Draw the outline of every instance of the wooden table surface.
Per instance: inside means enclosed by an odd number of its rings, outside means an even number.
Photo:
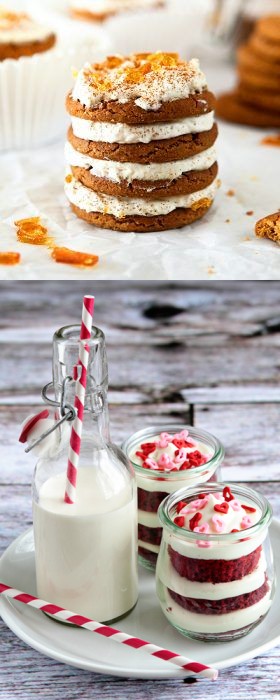
[[[149,425],[190,421],[217,434],[226,447],[224,480],[236,480],[251,484],[271,500],[276,518],[280,518],[279,434],[280,316],[280,285],[276,282],[235,282],[176,283],[170,284],[143,282],[128,283],[82,282],[1,282],[0,287],[0,353],[1,493],[0,510],[2,551],[31,524],[30,484],[34,463],[32,456],[27,457],[17,441],[19,425],[25,416],[40,405],[40,389],[51,377],[52,333],[61,325],[79,321],[82,293],[94,293],[96,297],[95,321],[106,333],[110,383],[110,413],[112,436],[117,443],[136,429]],[[39,698],[77,700],[133,698],[137,700],[170,700],[215,698],[232,700],[280,698],[279,678],[280,674],[279,647],[245,664],[221,672],[217,683],[173,681],[141,681],[101,676],[58,663],[34,651],[23,643],[1,622],[1,643],[0,697],[6,700]]]

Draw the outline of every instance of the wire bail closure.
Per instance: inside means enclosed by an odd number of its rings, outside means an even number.
[[[26,453],[29,453],[33,448],[39,444],[48,436],[61,425],[66,421],[72,422],[75,418],[76,414],[76,410],[73,405],[65,402],[65,398],[66,384],[73,381],[73,379],[70,375],[64,378],[62,383],[61,394],[60,402],[50,398],[49,397],[47,392],[53,386],[53,382],[50,382],[44,386],[41,392],[41,395],[44,402],[45,403],[53,407],[59,407],[60,413],[62,416],[61,420],[56,421],[52,427],[47,430],[36,440],[29,446],[25,450]]]

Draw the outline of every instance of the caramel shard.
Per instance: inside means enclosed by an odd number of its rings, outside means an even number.
[[[56,262],[74,265],[86,267],[91,267],[98,263],[99,257],[95,255],[89,253],[85,253],[69,249],[65,247],[55,247],[52,252],[52,257]]]
[[[255,232],[257,237],[263,238],[267,238],[275,242],[280,243],[280,212],[278,212],[267,216],[257,222],[255,228]]]
[[[272,135],[264,137],[261,141],[261,145],[265,145],[277,147],[280,147],[280,134],[274,134],[276,135]]]
[[[16,221],[15,220],[15,224],[17,228],[17,237],[20,242],[37,245],[49,245],[49,246],[53,244],[53,240],[48,237],[48,229],[40,224],[40,217],[33,217]]]
[[[3,265],[15,265],[20,263],[21,262],[21,258],[20,253],[16,252],[0,252],[0,264]]]
[[[210,198],[204,198],[200,200],[196,202],[195,202],[191,205],[191,209],[194,211],[195,211],[201,208],[209,208],[212,204],[213,199],[212,201]]]

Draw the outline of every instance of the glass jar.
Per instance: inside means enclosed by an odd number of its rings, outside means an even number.
[[[64,501],[70,427],[67,444],[63,438],[56,440],[56,448],[51,440],[49,453],[47,439],[42,442],[44,449],[36,467],[33,482],[33,509],[37,590],[38,596],[75,612],[103,622],[114,621],[129,613],[136,603],[138,591],[137,580],[137,516],[135,476],[131,465],[122,452],[110,442],[107,400],[108,376],[104,334],[100,329],[93,327],[90,340],[85,341],[89,347],[89,358],[87,380],[75,503],[69,504]],[[60,402],[63,380],[68,376],[72,376],[78,357],[80,326],[69,326],[61,329],[54,335],[53,352],[53,384],[56,403]],[[65,383],[65,402],[74,405],[75,381]],[[62,429],[57,427],[55,434]]]
[[[147,568],[153,570],[155,569],[161,540],[162,528],[157,515],[157,511],[160,504],[167,495],[176,491],[184,486],[192,487],[196,482],[201,484],[210,480],[220,480],[220,466],[224,457],[224,448],[218,439],[206,431],[197,429],[191,426],[175,425],[168,425],[160,428],[156,427],[150,427],[136,432],[123,443],[122,448],[135,469],[138,494],[138,558],[140,563]],[[181,471],[162,471],[144,468],[139,464],[140,460],[135,458],[135,453],[141,444],[149,442],[162,433],[177,434],[184,430],[188,431],[190,437],[209,453],[209,460],[201,466]]]
[[[247,505],[247,513],[255,511],[254,522],[251,516],[246,524],[241,525],[247,529],[233,529],[227,533],[221,532],[221,523],[219,534],[206,534],[207,527],[205,523],[210,511],[204,515],[204,524],[194,531],[179,525],[181,516],[175,525],[174,518],[182,506],[196,499],[215,494],[214,498],[223,497],[222,490],[229,487],[224,484],[207,483],[203,488],[203,495],[198,485],[190,489],[183,489],[165,499],[159,509],[159,517],[163,530],[163,534],[156,572],[157,584],[157,595],[164,614],[172,625],[184,635],[201,641],[231,641],[245,635],[258,625],[269,610],[274,594],[274,579],[273,560],[268,531],[272,516],[272,509],[267,500],[253,489],[231,483],[234,499],[230,518],[246,518],[246,511],[243,504]],[[221,514],[217,513],[216,530],[223,515],[220,507]],[[203,502],[200,517],[203,523]],[[240,510],[241,515],[234,512]],[[247,526],[250,521],[254,524]],[[235,505],[239,501],[239,508]]]

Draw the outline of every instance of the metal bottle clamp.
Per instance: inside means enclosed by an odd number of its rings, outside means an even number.
[[[68,376],[62,381],[61,396],[60,402],[49,398],[47,394],[49,388],[53,386],[53,382],[50,382],[44,386],[41,392],[41,395],[44,402],[45,403],[51,406],[59,407],[62,418],[56,422],[52,427],[47,430],[36,440],[29,446],[25,450],[26,453],[30,452],[35,446],[39,444],[49,435],[55,430],[63,423],[66,421],[72,422],[76,416],[76,409],[70,404],[65,402],[65,390],[67,382],[71,382],[73,381],[72,377]]]

